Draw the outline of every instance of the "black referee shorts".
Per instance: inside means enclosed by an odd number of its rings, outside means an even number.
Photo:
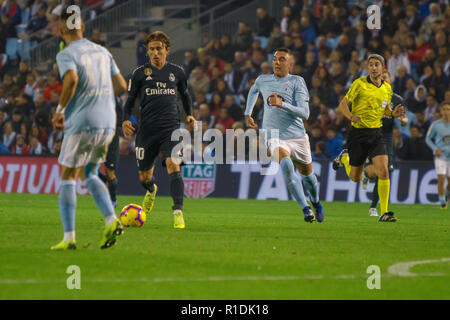
[[[180,141],[172,141],[171,138],[172,132],[179,127],[167,130],[163,130],[149,134],[144,133],[140,131],[137,133],[135,147],[138,170],[143,171],[150,170],[153,166],[160,152],[162,153],[163,160],[162,165],[165,166],[165,160],[171,157],[172,150]]]
[[[367,158],[371,159],[376,156],[381,155],[387,155],[387,150],[386,145],[383,139],[383,136],[381,128],[356,128],[352,127],[349,132],[347,139],[347,146],[350,160],[349,161],[350,165],[357,167],[362,166],[365,162]]]
[[[387,148],[388,160],[388,169],[389,171],[393,171],[394,169],[394,164],[395,160],[394,158],[392,142],[386,142],[386,140],[384,140]],[[372,157],[369,156],[366,161],[365,164],[365,166],[373,165],[373,161]]]

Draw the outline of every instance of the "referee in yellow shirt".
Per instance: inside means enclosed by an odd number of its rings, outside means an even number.
[[[378,191],[382,215],[378,221],[393,222],[397,220],[392,212],[388,211],[390,184],[388,166],[388,155],[386,146],[382,138],[382,120],[383,116],[403,118],[404,114],[404,107],[398,104],[393,111],[390,107],[393,92],[390,85],[381,79],[385,64],[384,57],[372,53],[368,58],[368,68],[369,76],[359,78],[354,81],[346,95],[341,101],[338,108],[351,122],[352,126],[347,137],[347,147],[334,161],[334,167],[344,166],[348,176],[353,181],[357,182],[361,180],[364,168],[364,162],[368,156],[372,159],[378,178]],[[352,111],[349,110],[349,103],[352,103]]]

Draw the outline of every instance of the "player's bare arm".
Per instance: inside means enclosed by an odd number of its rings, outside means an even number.
[[[113,76],[112,77],[112,81],[114,89],[115,96],[119,96],[120,95],[127,90],[127,85],[126,81],[122,75],[120,73]]]
[[[347,98],[345,96],[341,101],[338,107],[338,109],[342,112],[344,116],[352,122],[355,123],[359,122],[361,119],[361,117],[357,115],[353,115],[350,111],[348,106],[349,104],[349,102]]]
[[[74,94],[77,87],[78,81],[79,79],[76,71],[71,69],[67,71],[64,75],[60,100],[58,107],[53,117],[52,121],[54,128],[61,130],[65,129],[64,128],[64,119],[65,121],[64,113],[64,109],[72,98]]]

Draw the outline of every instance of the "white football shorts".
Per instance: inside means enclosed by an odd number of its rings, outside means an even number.
[[[448,177],[450,177],[450,162],[440,158],[435,158],[434,163],[435,161],[435,170],[437,175],[445,175]]]
[[[275,149],[280,147],[286,150],[290,153],[292,159],[299,162],[304,164],[308,164],[312,162],[311,152],[308,135],[298,138],[285,140],[275,139],[269,139],[266,143],[267,147],[269,150],[271,155],[273,155]]]
[[[60,164],[70,168],[75,168],[85,166],[90,163],[97,164],[105,161],[108,148],[114,136],[114,131],[110,129],[105,129],[96,133],[82,132],[71,135],[64,136],[62,143],[61,151],[58,160]]]

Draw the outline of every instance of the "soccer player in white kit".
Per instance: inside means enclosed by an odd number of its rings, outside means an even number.
[[[116,216],[106,187],[96,174],[100,163],[104,162],[108,147],[113,138],[116,124],[116,118],[114,94],[119,94],[127,89],[126,83],[111,55],[105,48],[91,42],[83,37],[84,26],[78,14],[79,24],[74,23],[73,15],[64,11],[60,19],[60,30],[67,47],[56,55],[60,75],[63,80],[60,102],[52,121],[55,128],[64,128],[64,137],[60,154],[58,161],[62,166],[59,200],[60,214],[64,230],[64,239],[56,245],[51,247],[52,250],[67,250],[76,248],[75,235],[76,182],[84,169],[85,184],[105,218],[105,230],[100,245],[102,249],[107,248],[114,244],[117,236],[123,232],[122,226]]]
[[[441,209],[447,209],[448,205],[448,201],[450,194],[450,182],[447,183],[447,188],[444,187],[446,178],[450,181],[450,103],[446,102],[443,102],[440,107],[441,116],[442,118],[432,123],[426,135],[426,142],[433,151],[435,158],[435,168],[438,179],[438,192]]]
[[[280,165],[288,189],[302,208],[305,222],[312,222],[316,220],[321,223],[324,219],[324,211],[319,199],[318,181],[312,170],[312,161],[309,140],[302,121],[309,119],[309,94],[304,79],[299,76],[289,74],[289,70],[294,66],[293,56],[287,48],[279,48],[275,53],[273,59],[274,74],[259,75],[249,92],[245,111],[246,123],[249,128],[258,128],[251,115],[259,93],[263,96],[264,106],[263,129],[267,131],[266,144],[272,156]],[[315,212],[312,211],[306,200],[301,181],[295,171],[296,166],[310,195],[310,199]],[[279,130],[279,137],[272,137],[270,132],[274,129]]]

